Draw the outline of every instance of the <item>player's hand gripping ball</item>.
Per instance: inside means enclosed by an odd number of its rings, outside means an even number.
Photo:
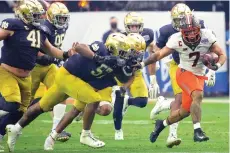
[[[216,63],[217,63],[219,59],[218,55],[212,52],[211,52],[204,54],[202,57],[202,62],[205,66],[209,68],[209,69],[216,70],[219,68],[217,67],[216,69]]]

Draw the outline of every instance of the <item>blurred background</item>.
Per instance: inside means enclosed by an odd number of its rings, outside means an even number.
[[[140,11],[144,19],[144,27],[154,30],[155,34],[155,41],[158,36],[158,29],[165,24],[169,24],[171,22],[169,12],[174,5],[180,2],[182,2],[186,4],[197,13],[198,17],[204,20],[206,26],[215,32],[222,47],[225,49],[228,56],[228,62],[220,69],[216,75],[216,85],[213,87],[205,87],[205,96],[229,96],[229,46],[230,42],[229,37],[229,1],[164,1],[166,0],[158,1],[120,1],[116,0],[110,1],[94,1],[86,0],[74,1],[54,0],[48,2],[55,2],[57,1],[66,4],[71,13],[70,20],[70,25],[64,43],[64,49],[68,49],[73,41],[77,41],[87,43],[97,40],[104,41],[109,33],[124,30],[123,20],[126,13],[130,11]],[[171,84],[169,78],[167,65],[166,67],[163,61],[160,62],[161,67],[157,74],[157,78],[161,89],[162,95],[168,96],[172,96]],[[0,21],[8,17],[13,17],[13,9],[15,5],[15,1],[0,1]],[[145,77],[147,84],[149,80],[147,71],[144,72]],[[146,58],[148,55],[146,52]]]

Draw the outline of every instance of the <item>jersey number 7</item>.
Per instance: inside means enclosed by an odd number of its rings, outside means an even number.
[[[195,59],[193,63],[192,67],[195,67],[197,64],[200,57],[200,52],[194,52],[189,54],[189,58],[193,58],[191,57],[195,56]]]

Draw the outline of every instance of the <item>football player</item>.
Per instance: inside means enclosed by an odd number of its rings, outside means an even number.
[[[171,109],[171,111],[178,110],[176,109],[180,108],[181,102],[181,95],[182,91],[180,87],[178,85],[176,81],[176,71],[180,62],[179,53],[177,52],[173,52],[172,55],[172,59],[169,65],[169,71],[172,87],[174,93],[175,99],[174,101],[170,101],[163,97],[162,96],[158,97],[156,105],[155,105],[150,114],[150,119],[154,119],[155,115],[164,110],[168,110]],[[188,14],[191,14],[192,12],[188,6],[182,3],[178,3],[173,7],[171,11],[171,16],[172,22],[173,23],[162,26],[159,31],[159,37],[156,43],[156,51],[161,49],[162,48],[166,45],[167,41],[171,35],[178,32],[179,31],[180,21],[182,17]],[[177,137],[177,133],[178,123],[177,123],[170,125],[170,129],[168,138],[166,144],[167,147],[171,148],[175,145],[179,145],[181,143],[181,139]],[[212,86],[214,85],[215,71],[209,70],[209,71],[207,75],[208,77],[209,75],[207,85]],[[204,21],[200,19],[201,28],[205,28],[204,25]]]
[[[40,27],[40,23],[42,19],[42,16],[45,12],[43,8],[39,2],[35,0],[28,0],[21,3],[15,10],[15,16],[18,18],[8,18],[2,21],[0,31],[0,40],[5,41],[3,42],[0,71],[1,71],[0,81],[1,79],[0,90],[1,95],[0,100],[1,105],[0,110],[1,124],[0,122],[1,139],[5,133],[5,125],[15,123],[26,110],[30,102],[31,90],[31,80],[30,73],[35,65],[36,58],[39,50],[43,49],[45,51],[51,55],[57,58],[63,59],[64,58],[68,58],[71,52],[64,52],[56,48],[51,45],[46,37],[46,31]]]
[[[37,61],[36,59],[37,64],[36,65],[32,71],[31,76],[32,74],[32,96],[31,100],[33,101],[32,104],[33,104],[39,101],[44,94],[45,90],[49,88],[50,88],[54,81],[53,77],[54,78],[57,70],[57,66],[61,61],[55,58],[48,55],[44,54],[44,51],[41,51],[38,56]],[[57,2],[51,4],[46,12],[47,20],[46,19],[44,23],[41,24],[47,28],[49,32],[47,35],[48,40],[49,40],[52,45],[58,48],[61,48],[66,32],[68,28],[69,16],[69,10],[63,3]],[[60,103],[55,106],[53,110],[53,125],[52,130],[56,128],[57,124],[59,123],[61,119],[64,115],[66,107],[66,103]],[[56,139],[62,141],[66,141],[71,135],[64,131],[59,135],[60,136]]]
[[[211,30],[207,29],[201,29],[199,22],[192,14],[184,16],[181,20],[180,23],[181,32],[176,33],[171,36],[167,42],[166,46],[159,51],[154,54],[146,60],[140,64],[142,67],[149,64],[157,61],[170,54],[175,51],[179,52],[180,60],[176,74],[176,79],[179,86],[182,90],[182,102],[181,107],[176,110],[172,111],[167,119],[163,120],[157,120],[155,126],[155,130],[151,133],[150,138],[150,142],[154,143],[158,137],[161,131],[167,126],[177,122],[187,117],[191,114],[192,119],[194,128],[194,142],[200,142],[209,140],[209,139],[202,130],[200,125],[201,117],[201,107],[200,107],[203,97],[203,91],[204,83],[207,78],[205,75],[206,68],[202,62],[202,56],[209,52],[213,52],[217,54],[219,58],[217,63],[210,61],[210,64],[206,67],[215,71],[219,69],[226,61],[226,57],[225,53],[216,42],[217,40],[215,34]]]
[[[115,110],[113,116],[114,120],[115,132],[115,140],[122,140],[124,139],[123,135],[122,124],[123,115],[124,115],[126,111],[128,106],[134,106],[142,108],[145,107],[148,101],[148,90],[143,77],[141,71],[135,72],[135,76],[132,81],[128,82],[128,83],[123,85],[125,89],[126,87],[130,92],[131,97],[130,97],[126,94],[124,98],[124,101],[123,106],[119,106],[114,109]],[[147,28],[144,28],[144,24],[143,19],[140,14],[139,14],[135,12],[130,12],[125,16],[124,21],[125,30],[126,30],[125,34],[127,35],[130,33],[138,33],[144,38],[146,45],[149,49],[149,53],[152,54],[153,50],[153,41],[154,35],[152,30]],[[159,94],[159,87],[156,80],[156,75],[151,75],[150,78],[150,85],[149,89],[151,97],[152,98],[157,95],[158,92]],[[155,68],[155,64],[151,65],[149,69],[149,74],[153,74],[153,68]],[[120,115],[119,111],[123,111],[122,116]]]
[[[106,46],[102,43],[96,41],[88,47],[88,45],[82,44],[74,45],[73,49],[82,52],[89,52],[91,51],[98,55],[96,57],[105,56],[105,58],[100,58],[103,63],[97,62],[94,60],[84,57],[78,54],[73,55],[58,71],[55,80],[54,84],[48,90],[38,103],[31,106],[19,121],[16,125],[7,125],[8,139],[8,146],[11,152],[13,151],[18,135],[22,129],[35,119],[38,116],[44,112],[50,111],[55,105],[63,101],[70,96],[76,99],[75,104],[73,108],[70,112],[65,115],[54,131],[52,131],[50,135],[47,139],[44,146],[45,150],[53,150],[54,140],[58,135],[67,125],[71,123],[74,118],[84,109],[86,104],[97,103],[104,100],[108,102],[111,98],[110,94],[111,92],[111,87],[116,83],[114,76],[120,77],[124,80],[128,79],[132,75],[132,71],[129,67],[125,66],[125,60],[118,58],[126,55],[129,46],[126,42],[126,36],[118,33],[119,34],[114,34],[110,37],[114,41],[108,46]],[[92,133],[90,132],[90,128],[94,117],[94,113],[84,116],[83,130],[81,136],[80,142],[87,145],[94,147],[103,147],[105,143],[93,137]],[[124,77],[117,76],[122,72]],[[115,55],[116,56],[106,56],[110,54]]]

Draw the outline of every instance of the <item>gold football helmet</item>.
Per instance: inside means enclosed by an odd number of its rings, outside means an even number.
[[[129,35],[128,33],[127,40],[128,44],[129,42],[130,48],[130,49],[134,50],[136,52],[140,53],[145,52],[146,48],[146,44],[145,40],[140,34],[134,33],[130,33]]]
[[[19,2],[19,6],[15,9],[15,16],[17,17],[27,24],[31,24],[35,26],[39,26],[41,21],[42,19],[43,21],[43,17],[42,17],[45,12],[41,4],[36,0],[24,0]]]
[[[144,24],[143,19],[140,14],[139,14],[135,12],[131,12],[129,13],[125,16],[124,23],[125,29],[127,33],[139,33],[143,31],[143,28]]]
[[[69,19],[70,15],[69,17],[69,11],[67,7],[62,3],[58,2],[54,2],[56,3],[52,3],[48,9],[46,15],[47,13],[47,18],[55,27],[59,29],[64,28],[68,26]]]
[[[115,56],[119,56],[125,58],[127,57],[127,53],[128,53],[130,49],[130,45],[127,42],[127,36],[123,35],[125,34],[117,33],[113,33],[109,35],[106,41],[105,45],[108,50],[111,54]]]
[[[180,22],[182,18],[186,15],[192,14],[192,12],[190,8],[185,4],[181,3],[176,4],[172,9],[171,12],[172,25],[173,27],[174,28],[179,31],[180,27]]]

